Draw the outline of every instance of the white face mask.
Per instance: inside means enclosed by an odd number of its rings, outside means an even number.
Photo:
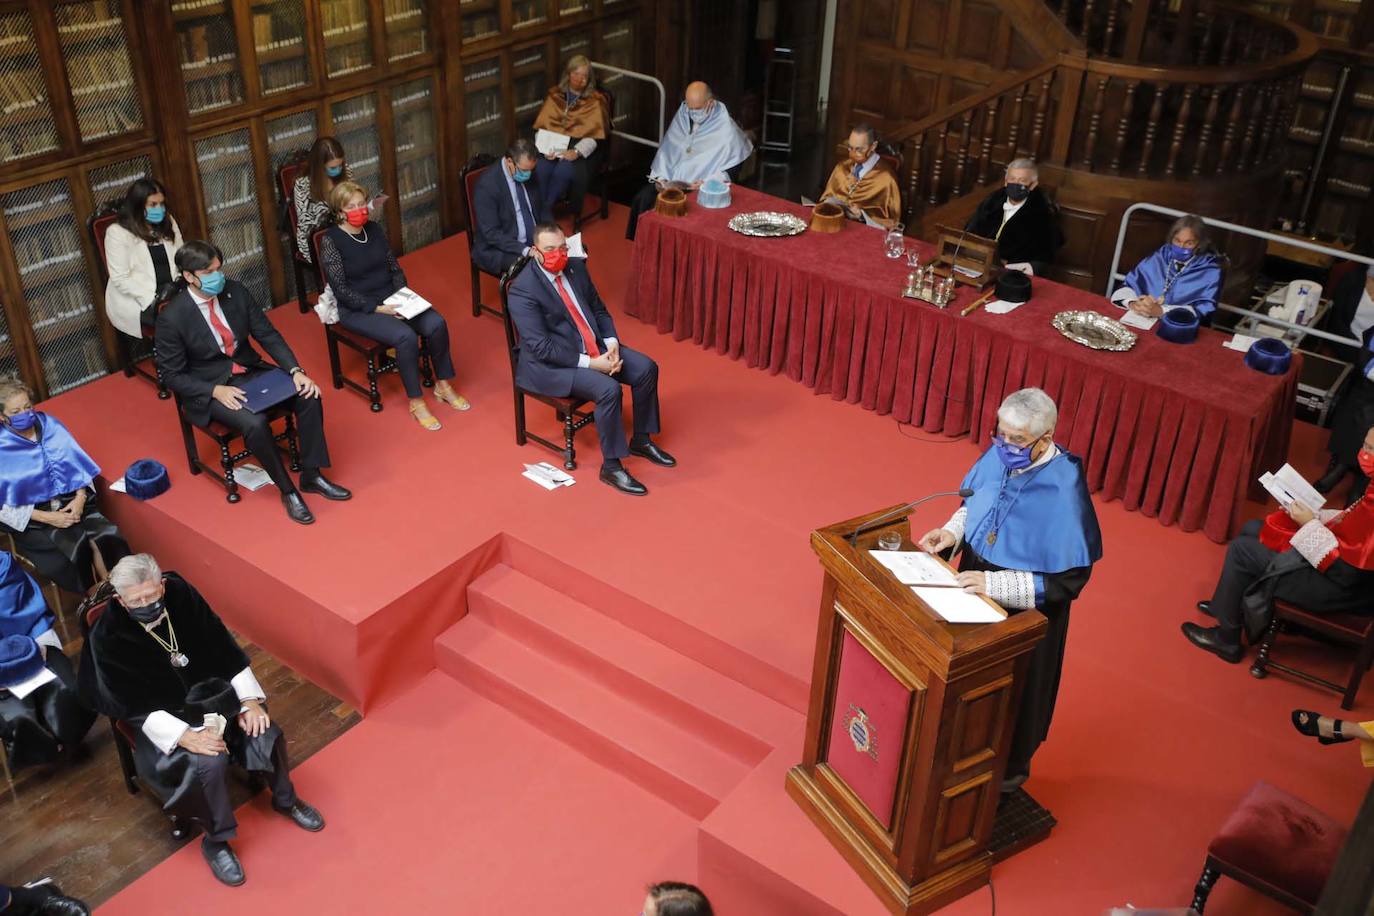
[[[699,125],[705,120],[710,110],[709,105],[697,110],[688,109],[689,120],[693,123]]]

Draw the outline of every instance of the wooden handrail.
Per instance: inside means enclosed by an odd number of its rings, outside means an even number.
[[[936,114],[891,132],[886,137],[887,141],[898,146],[918,134],[952,120],[998,97],[1012,92],[1021,86],[1032,82],[1057,69],[1066,55],[1062,54],[1033,68],[1013,73],[1001,81],[993,84],[982,91],[966,98]]]

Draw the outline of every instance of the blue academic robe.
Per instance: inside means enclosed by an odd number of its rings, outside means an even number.
[[[681,104],[663,138],[650,168],[650,180],[668,180],[686,182],[704,180],[714,174],[727,171],[747,159],[753,152],[753,145],[731,117],[724,103],[717,100],[702,123],[692,125],[685,102]]]
[[[100,468],[83,450],[63,424],[53,416],[38,412],[38,441],[32,441],[6,425],[0,426],[0,504],[11,506],[37,505],[91,485]]]
[[[54,618],[46,603],[36,582],[9,552],[0,552],[0,637],[17,635],[35,639],[54,627]]]
[[[1139,295],[1147,295],[1158,298],[1163,296],[1165,309],[1175,306],[1189,306],[1203,318],[1214,312],[1221,292],[1222,268],[1220,260],[1215,254],[1208,252],[1196,254],[1181,266],[1170,255],[1170,245],[1165,244],[1137,264],[1124,278],[1123,285],[1133,290]]]

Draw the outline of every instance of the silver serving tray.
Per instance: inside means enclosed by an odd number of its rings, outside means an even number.
[[[1137,341],[1137,335],[1120,322],[1094,311],[1065,311],[1053,315],[1052,324],[1065,337],[1091,349],[1121,352],[1131,349]]]
[[[795,235],[805,232],[808,226],[803,220],[792,214],[767,211],[737,214],[727,223],[730,229],[745,235],[757,237],[783,237]]]

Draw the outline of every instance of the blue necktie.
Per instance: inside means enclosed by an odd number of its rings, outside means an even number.
[[[526,245],[530,245],[535,224],[526,189],[523,184],[517,184],[517,195],[523,220],[524,237],[520,241]]]

